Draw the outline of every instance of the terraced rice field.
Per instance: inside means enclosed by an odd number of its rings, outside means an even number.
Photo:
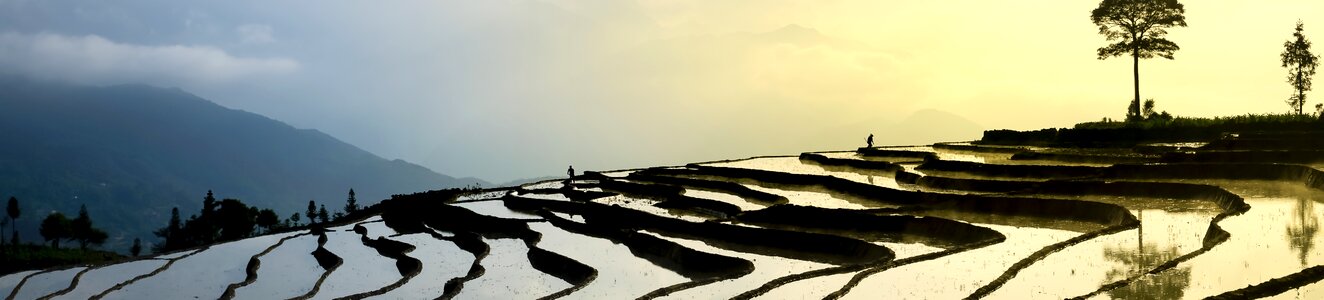
[[[551,181],[484,191],[435,191],[395,197],[369,209],[371,216],[327,228],[269,235],[114,264],[28,271],[0,276],[0,295],[12,299],[173,299],[198,298],[281,299],[625,299],[1064,299],[1195,299],[1221,295],[1232,298],[1324,299],[1324,253],[1317,245],[1324,198],[1324,174],[1307,162],[1227,159],[1216,150],[1177,157],[1119,149],[1094,150],[942,144],[933,146],[882,148],[691,164],[686,166],[586,174],[571,181]]]

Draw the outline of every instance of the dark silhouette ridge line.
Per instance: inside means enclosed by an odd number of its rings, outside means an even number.
[[[67,270],[80,267],[78,266],[71,266],[66,268],[56,269],[50,269],[32,273],[24,276],[4,300],[14,300],[16,296],[25,283],[32,277],[43,274]]]
[[[249,261],[246,268],[246,276],[244,280],[240,282],[229,284],[219,299],[228,300],[234,298],[236,290],[256,282],[257,278],[257,273],[261,266],[260,258],[282,245],[285,241],[299,237],[311,235],[311,233],[301,233],[282,238],[272,245],[260,252],[252,256]]]
[[[931,146],[936,149],[983,153],[1011,154],[1010,160],[1041,160],[1071,163],[1140,163],[1157,162],[1160,157],[1151,150],[1147,152],[1146,149],[1132,148],[1130,155],[1109,153],[1061,153],[1037,150],[1022,146],[1009,146],[978,144],[935,143]]]
[[[929,146],[935,149],[940,149],[961,151],[985,153],[1013,154],[1031,150],[1030,148],[1023,146],[984,145],[972,144],[974,141],[968,142],[943,142],[935,143]],[[958,144],[960,143],[968,143],[966,144]]]
[[[965,161],[930,159],[917,166],[916,170],[922,171],[927,170],[956,172],[981,176],[1044,179],[1068,179],[1097,178],[1107,175],[1112,167],[1096,166],[1050,165],[1014,164],[995,164]]]
[[[89,298],[91,300],[95,300],[100,299],[113,292],[118,291],[123,288],[138,281],[158,274],[165,271],[176,262],[183,259],[202,252],[210,248],[210,245],[199,247],[193,252],[170,259],[163,265],[149,273],[140,275],[123,282],[117,284]],[[188,250],[180,250],[184,252]]]
[[[1238,299],[1265,298],[1277,295],[1290,290],[1298,288],[1317,282],[1324,279],[1324,265],[1316,265],[1298,272],[1281,277],[1271,279],[1264,282],[1239,289],[1226,292],[1205,298],[1218,300],[1227,299]]]
[[[384,294],[402,286],[408,282],[422,271],[422,261],[406,255],[416,249],[416,246],[410,244],[388,239],[384,237],[379,237],[376,239],[371,239],[367,238],[367,230],[361,224],[376,222],[360,222],[353,227],[354,232],[359,233],[361,240],[365,246],[371,247],[383,256],[391,258],[396,260],[397,267],[401,273],[402,278],[391,284],[374,290],[336,298],[336,300],[349,299],[361,299]]]
[[[888,148],[860,148],[855,151],[858,155],[866,157],[890,157],[916,159],[921,161],[925,161],[937,158],[937,153],[933,152],[916,150],[900,150]],[[911,160],[907,160],[903,162],[914,162]]]
[[[890,261],[831,267],[783,276],[772,280],[756,288],[733,297],[732,299],[751,299],[765,294],[777,288],[794,282],[827,276],[856,272],[863,272],[853,277],[850,281],[835,293],[845,293],[867,275],[910,264],[939,258],[1000,243],[1006,240],[1004,235],[982,241],[953,247],[943,250]]]
[[[817,153],[803,153],[798,157],[802,163],[809,162],[824,168],[830,171],[837,169],[844,169],[841,171],[858,171],[895,172],[903,169],[900,165],[894,162],[875,160],[833,158]]]
[[[324,268],[324,272],[315,283],[312,289],[305,294],[291,298],[293,300],[303,300],[311,298],[319,292],[321,286],[329,276],[343,264],[343,259],[323,247],[329,241],[324,229],[318,229],[316,228],[312,231],[319,236],[318,243],[318,248],[311,253],[317,260],[320,266]]]
[[[1121,232],[1137,228],[1141,225],[1139,221],[1136,221],[1123,224],[1114,225],[1104,229],[1084,234],[1056,243],[1046,246],[1015,263],[995,279],[975,290],[974,292],[963,299],[969,300],[980,299],[992,293],[1004,285],[1025,269],[1037,262],[1052,254],[1074,245],[1102,236]]]

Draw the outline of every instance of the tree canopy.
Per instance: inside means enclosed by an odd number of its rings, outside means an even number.
[[[352,214],[358,211],[360,207],[357,203],[354,190],[350,188],[348,195],[347,201],[343,211],[347,214]]]
[[[1097,49],[1097,58],[1101,60],[1129,54],[1133,59],[1134,97],[1127,113],[1128,120],[1138,119],[1141,114],[1139,86],[1139,59],[1148,59],[1156,56],[1174,60],[1174,53],[1181,48],[1176,43],[1166,39],[1167,29],[1173,27],[1183,27],[1187,26],[1184,16],[1184,6],[1176,0],[1103,0],[1091,14],[1091,20],[1099,29],[1099,33],[1112,43]]]
[[[80,208],[78,216],[71,221],[70,238],[78,243],[80,249],[86,249],[89,244],[94,245],[102,245],[108,237],[106,232],[94,227],[85,205]]]
[[[69,238],[72,233],[72,229],[71,220],[67,218],[63,213],[55,212],[46,217],[42,222],[40,227],[39,232],[47,242],[52,243],[52,247],[59,248],[61,240]]]
[[[18,201],[16,198],[11,196],[8,200],[6,211],[9,218],[13,219],[17,219],[21,213]]]
[[[1312,77],[1316,72],[1316,66],[1320,57],[1310,52],[1311,42],[1303,35],[1304,27],[1303,22],[1297,21],[1293,38],[1284,43],[1284,50],[1281,54],[1282,67],[1288,69],[1287,81],[1294,88],[1295,92],[1287,101],[1290,107],[1298,114],[1303,114],[1306,97],[1305,92],[1311,90]]]
[[[237,199],[224,199],[217,202],[210,190],[204,200],[203,210],[198,214],[190,216],[187,221],[181,221],[178,208],[172,209],[170,222],[166,226],[155,231],[155,235],[163,239],[163,242],[154,246],[153,250],[159,253],[251,237],[259,233],[258,228],[262,228],[261,233],[270,233],[288,226],[297,226],[300,214],[294,212],[288,223],[282,224],[280,217],[274,210],[250,206]],[[310,214],[315,218],[323,218],[327,212],[323,206],[319,212],[314,202],[309,201]]]
[[[12,244],[17,244],[18,241],[17,236],[17,219],[21,213],[18,201],[15,197],[11,196],[8,200],[6,208],[6,217],[3,222],[4,226],[8,226],[12,224],[13,228]],[[5,232],[4,231],[6,227],[0,226],[0,245],[3,245],[5,241]]]

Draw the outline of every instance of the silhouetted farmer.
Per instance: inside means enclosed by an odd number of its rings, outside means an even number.
[[[873,146],[873,141],[874,135],[870,133],[867,139],[867,146],[868,148],[872,148]]]
[[[573,166],[570,166],[567,171],[568,178],[573,179],[575,172],[573,168]]]

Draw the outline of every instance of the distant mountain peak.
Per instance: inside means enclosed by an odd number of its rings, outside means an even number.
[[[172,206],[184,212],[197,212],[202,194],[212,189],[219,198],[237,198],[248,204],[277,210],[284,216],[302,209],[310,199],[331,207],[341,207],[348,189],[354,187],[360,203],[367,205],[396,194],[488,183],[473,179],[457,179],[405,161],[385,159],[314,129],[302,129],[253,113],[227,108],[177,88],[163,88],[137,84],[98,87],[53,83],[27,79],[0,78],[0,138],[0,193],[22,200],[28,211],[58,211],[72,215],[82,203],[112,237],[106,248],[116,249],[115,241],[130,241],[135,237],[154,242],[150,231],[165,224]],[[19,222],[23,237],[37,237],[36,222]]]

